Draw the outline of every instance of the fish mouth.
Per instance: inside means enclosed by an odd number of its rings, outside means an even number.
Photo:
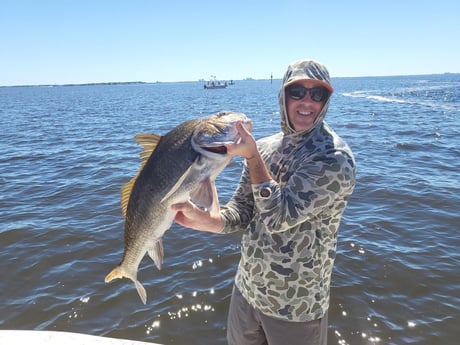
[[[215,146],[201,147],[202,149],[207,151],[210,152],[218,154],[222,154],[223,155],[227,154],[227,148],[223,145],[219,146]]]

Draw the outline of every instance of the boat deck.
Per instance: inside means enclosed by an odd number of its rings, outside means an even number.
[[[50,331],[36,331],[32,330],[28,331],[20,330],[0,330],[0,344],[17,345],[25,345],[29,344],[38,345],[116,345],[161,345],[161,344],[146,342],[112,338],[96,336],[70,332]]]

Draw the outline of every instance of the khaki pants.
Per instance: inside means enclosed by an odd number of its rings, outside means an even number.
[[[322,319],[309,322],[291,322],[272,318],[263,314],[249,305],[238,289],[234,286],[229,309],[227,332],[228,345],[327,345],[327,328],[328,326],[327,313]]]

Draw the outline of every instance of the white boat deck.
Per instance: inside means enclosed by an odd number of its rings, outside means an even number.
[[[161,345],[154,343],[128,340],[103,337],[77,333],[54,331],[36,331],[32,330],[28,331],[20,330],[0,330],[0,344],[5,345],[25,345],[29,344],[38,345],[113,345]]]

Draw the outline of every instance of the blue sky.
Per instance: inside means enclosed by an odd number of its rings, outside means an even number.
[[[139,81],[191,81],[215,75],[220,79],[267,78],[281,78],[288,64],[300,58],[313,58],[325,64],[333,77],[425,74],[451,72],[460,73],[459,15],[460,4],[459,0],[389,0],[385,1],[363,0],[315,0],[226,0],[149,0],[0,0],[0,85],[20,85]]]

